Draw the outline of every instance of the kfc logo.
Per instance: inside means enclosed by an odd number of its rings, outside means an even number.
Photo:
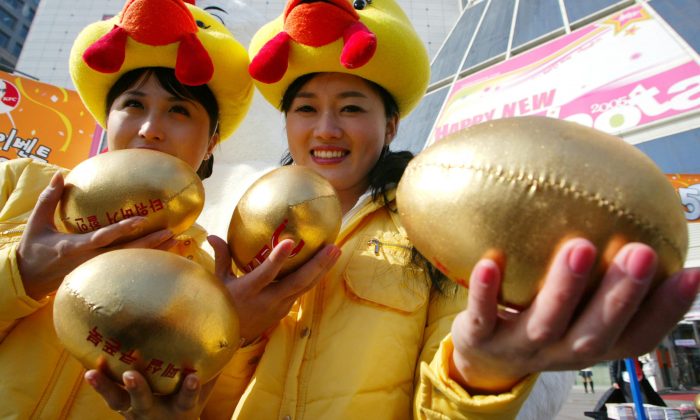
[[[20,99],[18,89],[13,84],[6,80],[0,79],[0,114],[4,113],[8,113],[14,110],[18,106]]]

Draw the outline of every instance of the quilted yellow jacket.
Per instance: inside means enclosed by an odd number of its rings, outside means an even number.
[[[532,388],[537,375],[529,376],[509,392],[491,396],[471,396],[448,377],[448,363],[452,350],[449,332],[453,318],[466,306],[466,291],[449,288],[443,295],[435,289],[422,271],[409,266],[410,245],[395,213],[369,200],[352,215],[346,215],[337,243],[342,249],[342,255],[330,273],[313,289],[298,299],[292,310],[263,342],[240,349],[219,379],[203,417],[222,419],[373,419],[505,419],[514,417]]]
[[[16,252],[24,227],[40,193],[45,188],[56,171],[67,171],[59,167],[34,161],[30,159],[19,159],[0,163],[0,419],[99,419],[122,418],[116,413],[111,411],[99,395],[83,381],[84,368],[66,352],[56,337],[53,325],[53,295],[37,301],[26,295],[17,266]],[[178,253],[192,258],[211,270],[213,266],[211,257],[199,247],[206,235],[201,227],[195,226],[179,237]]]

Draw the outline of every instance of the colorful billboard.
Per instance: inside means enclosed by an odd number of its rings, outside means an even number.
[[[689,48],[663,24],[650,15],[643,5],[638,5],[626,9],[608,18],[556,39],[530,51],[460,80],[453,85],[426,146],[450,134],[478,123],[500,118],[528,115],[540,115],[574,121],[616,135],[631,129],[700,109],[700,68]]]
[[[55,86],[0,71],[0,161],[18,158],[31,158],[72,169],[76,164],[98,153],[102,131],[85,107],[76,92]]]
[[[700,223],[700,174],[667,174],[667,176],[676,190],[680,198],[681,203],[684,208],[685,216],[688,222]]]

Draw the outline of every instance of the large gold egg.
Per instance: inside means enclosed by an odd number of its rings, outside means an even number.
[[[186,375],[194,371],[203,383],[215,376],[232,357],[240,342],[238,318],[228,292],[218,278],[198,264],[180,256],[165,251],[146,249],[123,249],[109,252],[96,257],[79,266],[64,279],[56,294],[54,305],[54,322],[57,335],[67,350],[89,370],[104,366],[114,380],[121,382],[121,374],[127,370],[137,370],[143,374],[154,392],[164,394],[175,392]]]
[[[120,239],[117,243],[125,242],[161,229],[169,229],[176,235],[183,232],[193,224],[202,211],[204,200],[204,189],[200,179],[191,167],[183,161],[166,153],[144,149],[126,149],[100,154],[80,163],[65,177],[65,187],[59,208],[59,216],[66,232],[74,233],[90,232],[133,216],[145,216],[147,221],[140,231]]]
[[[481,256],[505,257],[505,274],[500,299],[503,304],[517,309],[528,306],[540,288],[552,257],[559,245],[568,238],[582,236],[593,242],[599,251],[599,257],[589,289],[595,287],[614,255],[626,242],[637,241],[649,244],[660,255],[657,281],[683,267],[688,245],[687,223],[675,191],[654,163],[641,152],[617,137],[570,122],[542,117],[522,117],[498,120],[471,127],[439,142],[421,152],[408,166],[397,190],[397,204],[400,217],[415,247],[451,279],[466,286],[472,269]]]
[[[342,216],[339,200],[334,189],[327,180],[310,169],[299,166],[284,166],[266,174],[252,184],[242,196],[235,209],[228,228],[228,242],[234,261],[240,270],[249,272],[265,260],[274,246],[283,239],[294,239],[296,246],[280,272],[281,276],[293,271],[313,256],[321,247],[334,242],[339,232]]]

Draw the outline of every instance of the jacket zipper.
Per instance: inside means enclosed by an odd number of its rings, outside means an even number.
[[[399,244],[385,243],[378,240],[378,239],[375,238],[368,241],[366,245],[374,246],[374,252],[378,257],[380,250],[380,248],[385,247],[401,248],[402,249],[409,250],[413,249],[409,246],[401,245]]]

